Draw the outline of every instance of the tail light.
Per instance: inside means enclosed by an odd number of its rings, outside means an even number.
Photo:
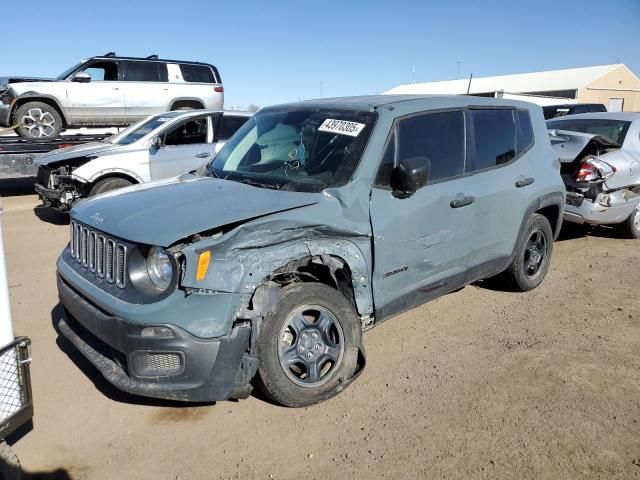
[[[221,86],[216,86],[215,88],[214,86],[214,91],[218,93],[220,93],[224,92],[224,88]]]
[[[580,163],[581,164],[576,175],[576,181],[584,183],[607,179],[616,172],[616,168],[601,160],[592,157]]]

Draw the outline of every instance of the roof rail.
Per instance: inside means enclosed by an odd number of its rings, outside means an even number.
[[[158,55],[157,54],[154,54],[147,56],[146,59],[158,59]]]
[[[108,52],[108,53],[103,56],[105,57],[115,57],[116,55],[116,53],[112,51],[113,52]]]

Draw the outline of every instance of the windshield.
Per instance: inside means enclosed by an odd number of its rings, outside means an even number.
[[[627,121],[600,118],[588,119],[568,119],[548,121],[546,126],[550,129],[555,129],[573,131],[590,134],[597,134],[608,138],[619,145],[623,144],[625,138],[631,122]]]
[[[144,137],[165,123],[173,119],[176,116],[169,113],[158,116],[149,117],[131,126],[119,133],[109,138],[107,142],[120,145],[128,145],[137,141]]]
[[[329,187],[341,186],[351,178],[359,162],[378,114],[363,111],[302,108],[263,111],[250,118],[225,145],[207,169],[207,175],[252,184],[263,187],[308,192],[317,192]]]
[[[69,75],[83,64],[83,62],[81,62],[76,64],[70,68],[66,70],[58,76],[55,78],[58,80],[62,80],[66,79]]]

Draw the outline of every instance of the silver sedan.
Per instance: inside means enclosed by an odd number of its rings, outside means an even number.
[[[565,220],[578,223],[609,225],[618,225],[630,238],[640,238],[640,113],[611,113],[607,112],[575,115],[554,119],[547,122],[552,144],[558,153],[561,161],[561,173],[567,189],[567,202],[565,212]]]

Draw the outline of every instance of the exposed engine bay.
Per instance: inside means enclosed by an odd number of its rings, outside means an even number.
[[[81,157],[77,158],[64,160],[54,164],[43,165],[39,166],[35,189],[46,206],[52,207],[64,212],[70,210],[77,199],[86,197],[90,188],[88,184],[75,180],[73,176],[73,171],[93,159],[89,157]]]

